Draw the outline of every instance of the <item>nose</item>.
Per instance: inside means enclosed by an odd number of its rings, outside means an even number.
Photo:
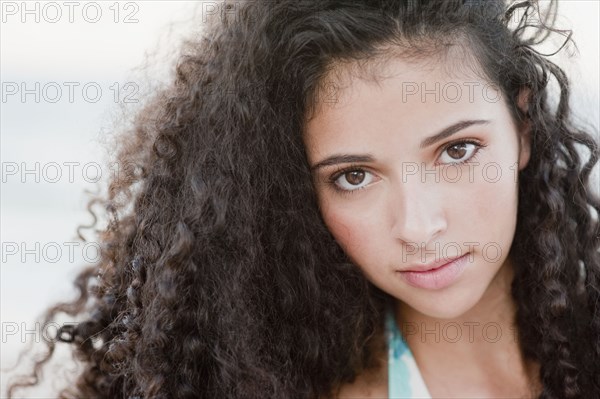
[[[402,241],[409,247],[415,246],[429,249],[431,240],[447,229],[447,222],[444,209],[444,199],[442,193],[436,190],[436,187],[415,177],[404,182],[397,184],[390,195],[390,207],[393,221],[392,232],[393,236]]]

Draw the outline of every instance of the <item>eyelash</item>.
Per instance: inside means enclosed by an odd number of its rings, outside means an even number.
[[[341,176],[347,173],[357,171],[365,171],[365,169],[356,164],[354,164],[347,167],[338,169],[329,179],[330,184],[335,191],[342,195],[351,195],[369,186],[364,186],[353,190],[340,189],[336,182]],[[442,148],[442,153],[452,147],[461,144],[473,144],[475,147],[473,154],[465,160],[448,164],[458,166],[460,165],[474,162],[477,158],[479,151],[486,146],[478,141],[469,139],[465,139],[449,143]]]

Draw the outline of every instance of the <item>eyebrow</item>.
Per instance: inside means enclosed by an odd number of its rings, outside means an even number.
[[[435,134],[422,140],[419,148],[423,149],[454,134],[471,126],[476,125],[489,124],[490,120],[462,120],[447,127],[438,133]],[[375,158],[372,154],[335,154],[324,159],[311,167],[311,172],[321,168],[338,164],[343,163],[373,162]]]

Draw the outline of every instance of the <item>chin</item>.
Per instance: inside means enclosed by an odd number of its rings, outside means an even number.
[[[412,306],[409,302],[404,303],[420,313],[428,317],[445,320],[451,320],[459,318],[475,306],[482,295],[477,296],[472,292],[468,292],[466,296],[459,296],[455,295],[451,296],[446,296],[435,301],[427,303],[420,302]]]
[[[453,320],[458,318],[468,311],[471,308],[461,308],[453,306],[446,309],[442,309],[438,308],[430,312],[421,312],[432,318],[440,319],[445,320]]]

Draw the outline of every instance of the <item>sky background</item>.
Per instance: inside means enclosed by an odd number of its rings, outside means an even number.
[[[0,104],[0,152],[2,169],[0,223],[2,250],[0,273],[0,316],[2,324],[1,369],[14,366],[19,351],[30,341],[41,341],[41,334],[32,332],[35,320],[49,304],[74,297],[73,278],[97,254],[93,245],[85,247],[77,238],[76,226],[93,222],[85,207],[88,198],[84,190],[96,191],[99,187],[93,181],[105,182],[110,170],[105,167],[111,156],[106,150],[114,124],[124,107],[134,107],[155,84],[168,79],[176,52],[182,40],[202,28],[202,19],[221,2],[153,1],[126,2],[75,2],[71,9],[62,2],[23,2],[1,1],[0,50],[0,78],[2,82],[2,100]],[[570,0],[559,6],[558,26],[573,30],[579,52],[566,59],[563,54],[550,58],[565,68],[572,78],[573,102],[579,119],[599,128],[599,1]],[[2,372],[0,386],[3,397],[7,376]],[[91,230],[83,230],[85,238],[94,240]],[[29,93],[22,97],[23,88]]]

